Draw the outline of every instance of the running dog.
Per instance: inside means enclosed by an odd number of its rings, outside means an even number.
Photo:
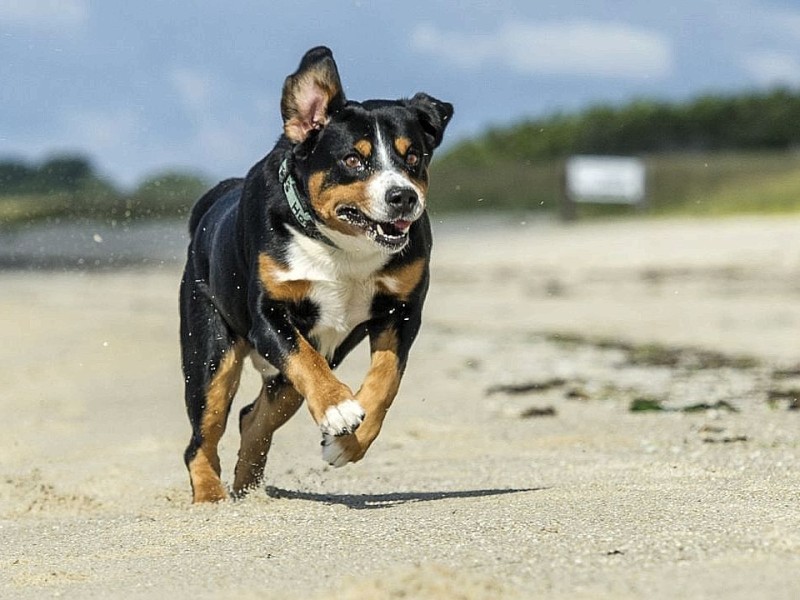
[[[346,101],[331,50],[320,46],[305,53],[297,71],[285,80],[281,102],[283,133],[272,151],[240,179],[226,179],[201,197],[192,210],[189,225],[191,239],[180,291],[180,334],[186,406],[193,433],[184,456],[190,477],[194,502],[212,502],[227,499],[217,448],[225,427],[244,361],[248,356],[263,378],[261,393],[239,416],[241,442],[231,493],[238,498],[260,484],[274,432],[296,412],[304,399],[322,434],[322,459],[338,467],[361,459],[380,431],[385,416],[398,391],[410,349],[420,328],[422,307],[428,290],[431,232],[426,210],[429,163],[453,114],[453,106],[421,92],[409,99]],[[335,377],[333,370],[362,339],[369,338],[371,362],[360,389],[355,393]]]

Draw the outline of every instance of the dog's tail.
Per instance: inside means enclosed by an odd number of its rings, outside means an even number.
[[[193,236],[202,218],[216,201],[226,195],[227,193],[241,185],[243,181],[241,178],[232,178],[223,181],[207,192],[195,203],[191,211],[188,225],[190,235]]]

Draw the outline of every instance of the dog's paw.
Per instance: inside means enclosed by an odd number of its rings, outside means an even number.
[[[365,412],[359,403],[351,398],[327,409],[320,423],[320,428],[323,435],[334,436],[341,436],[353,433],[359,426],[362,422],[365,416]]]
[[[322,449],[322,459],[331,466],[338,468],[347,464],[351,459],[342,438],[338,438],[327,434],[323,434],[323,438],[321,443]]]

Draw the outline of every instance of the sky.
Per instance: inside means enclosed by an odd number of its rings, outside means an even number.
[[[334,51],[346,94],[351,100],[409,97],[420,90],[454,104],[456,113],[447,135],[448,143],[526,118],[576,110],[598,103],[620,104],[635,98],[682,100],[706,93],[728,93],[800,85],[800,2],[796,0],[674,0],[665,3],[636,0],[407,0],[401,3],[360,0],[305,0],[299,3],[258,0],[0,0],[0,159],[41,160],[58,153],[79,152],[89,156],[100,173],[128,189],[146,177],[173,169],[190,169],[213,179],[242,175],[272,147],[282,128],[279,108],[281,85],[307,49],[324,43]]]

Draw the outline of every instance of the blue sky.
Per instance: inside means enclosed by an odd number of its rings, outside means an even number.
[[[102,173],[129,187],[146,175],[172,168],[191,168],[214,178],[241,175],[271,147],[281,128],[279,105],[281,84],[307,48],[321,43],[333,48],[347,95],[353,99],[403,97],[421,90],[453,103],[457,109],[448,139],[464,138],[489,126],[559,111],[570,111],[598,102],[620,103],[636,97],[682,99],[703,93],[800,85],[800,4],[795,0],[674,0],[667,2],[584,0],[535,1],[493,0],[407,0],[403,3],[307,0],[300,2],[177,0],[0,0],[0,156],[38,160],[55,152],[77,150],[88,154]]]

